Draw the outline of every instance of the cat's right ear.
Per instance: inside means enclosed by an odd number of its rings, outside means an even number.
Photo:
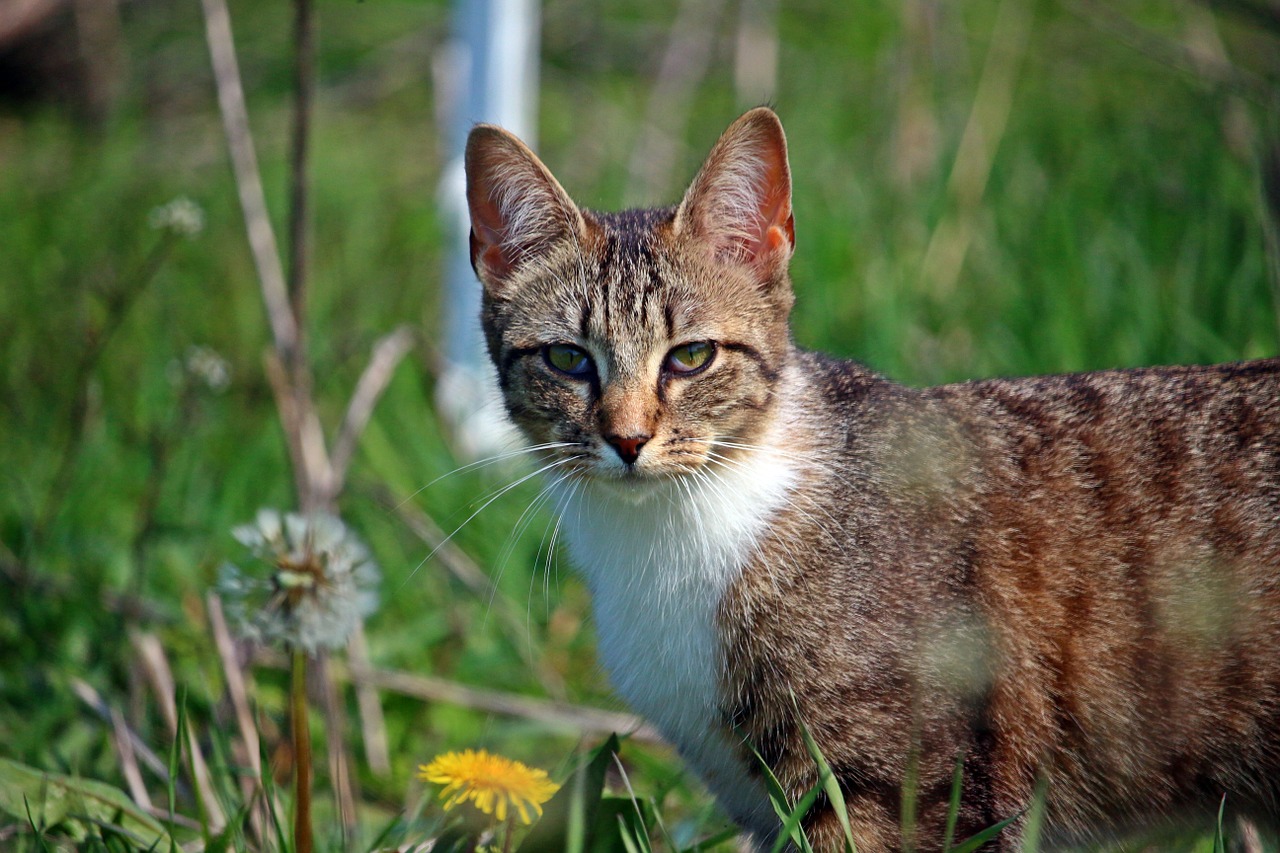
[[[525,264],[542,256],[559,242],[568,239],[580,239],[585,225],[578,208],[537,156],[515,136],[496,126],[482,124],[475,127],[469,135],[465,153],[466,192],[471,224],[470,249],[472,265],[483,285],[492,293],[501,293]]]

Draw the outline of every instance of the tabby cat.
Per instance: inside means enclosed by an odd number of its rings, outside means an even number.
[[[527,146],[496,126],[475,127],[466,154],[472,261],[483,288],[482,322],[508,412],[543,460],[573,561],[590,587],[602,661],[620,695],[670,740],[734,819],[766,848],[779,832],[755,750],[794,801],[814,785],[818,772],[803,739],[803,722],[835,771],[859,852],[941,848],[956,762],[964,770],[956,839],[1021,814],[993,843],[996,850],[1018,849],[1037,786],[1044,785],[1044,836],[1052,845],[1113,836],[1135,826],[1197,818],[1226,807],[1270,827],[1280,803],[1280,358],[1208,367],[1152,368],[908,388],[855,363],[800,350],[791,339],[793,223],[785,136],[775,113],[759,107],[728,127],[677,207],[604,214],[579,208]],[[817,851],[843,849],[843,831],[830,801],[822,796],[803,824]]]

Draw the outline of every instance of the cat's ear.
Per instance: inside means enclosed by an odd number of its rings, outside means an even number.
[[[492,292],[500,292],[524,264],[539,257],[562,240],[580,239],[585,223],[577,207],[550,172],[527,146],[507,131],[491,125],[478,125],[469,134],[465,154],[466,192],[471,224],[470,247],[472,265],[484,286]]]
[[[678,210],[675,222],[677,232],[685,231],[710,246],[719,259],[750,265],[763,282],[775,280],[785,269],[794,248],[794,228],[791,201],[791,183],[785,136],[780,120],[772,110],[761,106],[743,115],[726,130],[712,150],[688,190]]]

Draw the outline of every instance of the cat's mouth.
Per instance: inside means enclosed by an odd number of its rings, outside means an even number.
[[[708,463],[709,459],[705,452],[699,452],[686,442],[660,442],[654,441],[628,461],[607,444],[601,446],[585,465],[582,473],[596,481],[612,484],[620,489],[631,491],[640,490],[651,484],[668,482],[691,475]]]

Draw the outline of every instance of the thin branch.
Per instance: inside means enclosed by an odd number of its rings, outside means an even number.
[[[715,41],[725,0],[682,0],[670,29],[670,35],[646,109],[641,132],[629,162],[627,194],[634,200],[651,203],[669,191],[668,183],[680,153],[679,146],[697,85],[705,76],[713,58]]]
[[[309,491],[309,482],[307,476],[308,464],[306,458],[307,451],[302,440],[301,415],[298,402],[294,395],[287,370],[278,352],[268,348],[264,353],[264,371],[273,394],[281,420],[282,429],[291,460],[296,492],[300,497]]]
[[[221,116],[231,156],[234,174],[251,250],[276,346],[286,363],[292,364],[298,345],[298,325],[291,311],[274,231],[270,222],[250,130],[226,0],[202,0],[207,40],[212,63]]]
[[[987,185],[994,159],[1005,130],[1021,64],[1034,17],[1031,5],[1019,0],[1002,0],[992,31],[982,72],[966,126],[956,153],[948,184],[949,210],[938,223],[931,236],[923,262],[923,278],[935,295],[945,295],[952,290],[963,268],[975,226],[975,218]]]
[[[215,644],[223,670],[227,694],[230,699],[241,738],[239,745],[244,753],[239,759],[246,762],[252,773],[242,776],[241,786],[245,801],[254,803],[250,818],[251,827],[258,842],[266,842],[269,814],[261,783],[262,775],[260,738],[248,697],[248,691],[235,643],[229,630],[219,596],[211,591],[206,597],[206,607]]]
[[[330,462],[332,470],[331,475],[336,485],[345,483],[347,471],[359,437],[367,425],[377,401],[389,383],[396,367],[413,346],[413,335],[409,328],[402,326],[379,340],[375,345],[369,362],[358,381],[348,406],[345,417],[334,443]]]
[[[371,667],[363,626],[358,623],[348,643],[347,656],[351,673],[351,678],[356,694],[366,758],[370,768],[376,775],[385,776],[390,774],[391,769],[385,720],[377,691],[368,681],[367,674]]]
[[[112,724],[115,731],[115,711],[91,685],[81,679],[73,677],[70,682],[71,688],[81,700],[87,706],[104,721]],[[124,731],[129,740],[129,748],[135,757],[140,759],[158,779],[167,784],[168,772],[165,762],[150,749],[142,738],[125,724]]]
[[[339,694],[334,668],[334,659],[322,652],[311,658],[314,689],[319,695],[321,709],[325,719],[325,743],[328,760],[329,776],[343,832],[344,842],[353,839],[356,831],[356,782],[346,745],[347,720],[344,705]]]
[[[206,597],[206,606],[216,647],[223,669],[227,690],[242,738],[248,764],[255,779],[261,777],[261,761],[259,735],[249,703],[248,692],[234,643],[227,625],[219,596],[211,591]]]
[[[142,662],[143,668],[171,735],[177,737],[178,725],[174,680],[166,655],[157,637],[150,633],[131,632],[130,639]],[[207,815],[210,828],[213,832],[220,832],[227,822],[215,792],[210,772],[201,752],[193,730],[188,729],[188,741],[186,745],[190,754],[195,787]]]
[[[461,684],[453,681],[394,670],[372,668],[362,675],[374,686],[404,696],[430,702],[441,702],[480,711],[524,718],[543,723],[553,728],[569,729],[588,734],[625,733],[638,740],[653,743],[664,742],[659,734],[641,719],[633,715]],[[284,669],[289,665],[285,655],[272,649],[260,647],[255,649],[253,663],[275,669]],[[346,666],[337,661],[329,661],[333,678],[350,681],[351,674]]]
[[[119,758],[122,771],[134,802],[145,809],[151,809],[153,805],[144,783],[132,744],[131,733],[119,709],[112,708],[110,712],[113,740]]]
[[[295,62],[294,69],[295,103],[291,163],[291,197],[289,213],[289,250],[288,293],[293,314],[299,333],[299,365],[304,361],[306,326],[306,289],[308,266],[308,242],[309,208],[307,172],[315,72],[315,20],[312,0],[295,0]]]

